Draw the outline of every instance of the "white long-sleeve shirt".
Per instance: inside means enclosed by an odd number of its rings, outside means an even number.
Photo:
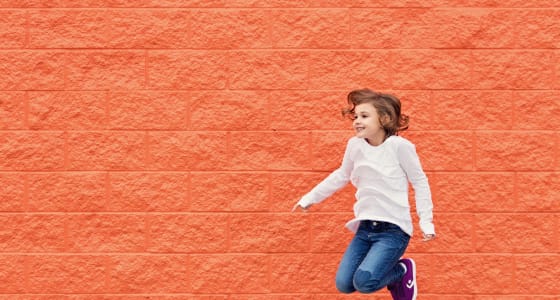
[[[372,220],[389,222],[397,225],[407,234],[412,235],[413,228],[408,197],[408,181],[410,181],[415,191],[416,206],[421,230],[426,234],[435,234],[433,222],[433,207],[428,180],[422,168],[414,145],[409,141],[399,136],[391,136],[378,146],[372,146],[363,138],[353,137],[349,139],[341,166],[300,199],[298,204],[303,207],[321,202],[343,187],[350,181],[357,189],[355,196],[354,212],[355,218],[349,221],[346,226],[351,232],[356,232],[361,220]]]

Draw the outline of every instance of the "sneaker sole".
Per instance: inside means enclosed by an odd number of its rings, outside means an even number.
[[[418,291],[416,276],[416,265],[414,260],[410,258],[409,261],[411,262],[412,268],[413,277],[414,287],[414,293],[412,299],[412,300],[416,300]]]

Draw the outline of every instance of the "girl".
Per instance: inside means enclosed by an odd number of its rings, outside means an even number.
[[[355,235],[343,256],[336,275],[336,288],[343,293],[351,293],[357,291],[363,293],[371,293],[387,286],[395,300],[416,300],[417,289],[415,263],[411,258],[400,259],[408,245],[413,229],[408,198],[408,180],[412,183],[415,193],[417,211],[425,242],[435,238],[432,212],[433,208],[429,184],[412,143],[397,134],[408,128],[408,117],[401,113],[401,103],[396,97],[366,89],[351,91],[347,97],[349,108],[343,111],[344,115],[351,117],[356,135],[348,140],[341,166],[300,199],[291,211],[299,209],[306,211],[312,205],[322,201],[343,187],[350,181],[357,189],[354,207],[355,218],[345,224]]]

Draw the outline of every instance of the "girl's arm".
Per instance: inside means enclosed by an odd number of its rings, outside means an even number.
[[[407,141],[399,145],[398,152],[399,161],[414,189],[415,193],[416,207],[419,218],[420,227],[424,234],[425,238],[429,239],[435,235],[435,230],[433,222],[433,206],[428,179],[423,170],[414,145]]]
[[[294,208],[295,209],[298,205],[305,209],[314,204],[321,202],[345,186],[349,182],[353,164],[351,156],[352,148],[352,139],[350,139],[347,144],[344,156],[340,167],[332,172],[332,173],[317,185],[308,193],[299,200]]]

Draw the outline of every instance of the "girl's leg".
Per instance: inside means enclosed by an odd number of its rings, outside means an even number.
[[[355,273],[359,266],[367,255],[371,246],[371,242],[369,242],[367,232],[360,228],[348,246],[339,265],[336,277],[336,288],[342,293],[351,293],[356,291],[353,281]]]
[[[409,243],[410,237],[397,226],[392,224],[384,223],[377,229],[373,228],[368,237],[371,244],[369,251],[355,272],[353,280],[354,287],[360,292],[365,293],[371,293],[380,289],[400,279],[404,275],[404,270],[398,263],[399,259],[404,253]]]

